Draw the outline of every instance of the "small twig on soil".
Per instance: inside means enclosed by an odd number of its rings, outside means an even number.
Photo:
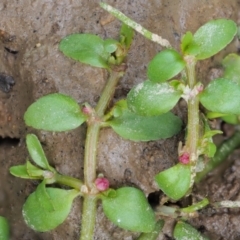
[[[165,39],[158,35],[151,32],[143,27],[139,24],[129,18],[118,10],[107,4],[102,2],[100,5],[101,7],[113,15],[124,23],[128,26],[132,28],[144,36],[148,39],[159,44],[164,47],[171,48],[171,45],[168,40]]]

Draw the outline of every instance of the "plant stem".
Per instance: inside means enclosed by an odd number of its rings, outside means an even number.
[[[100,122],[93,122],[89,127],[88,125],[86,140],[85,144],[84,163],[84,183],[90,191],[92,189],[94,180],[96,179],[96,163],[97,145],[100,127]]]
[[[85,195],[84,197],[83,208],[82,218],[81,227],[81,233],[80,240],[93,240],[94,238],[94,229],[95,225],[96,213],[97,200],[96,196],[89,195]]]
[[[194,204],[190,206],[185,208],[181,208],[180,211],[183,213],[191,213],[199,210],[203,208],[209,204],[209,200],[206,198],[205,198],[199,202]]]
[[[188,116],[187,135],[186,148],[189,153],[190,158],[191,170],[191,182],[190,186],[192,186],[194,182],[194,179],[196,175],[196,171],[195,170],[197,162],[198,156],[197,150],[198,150],[199,128],[199,99],[198,95],[195,96],[189,99],[188,104]],[[195,87],[196,83],[195,69],[196,61],[193,56],[186,56],[185,59],[187,63],[186,68],[187,70],[188,84],[191,90]]]
[[[210,159],[208,163],[206,165],[203,171],[198,173],[195,180],[196,183],[200,182],[207,174],[221,164],[234,150],[240,146],[240,131],[236,131],[230,138],[226,140],[218,147],[217,151],[214,156],[214,157]]]
[[[80,180],[69,176],[58,174],[60,173],[56,173],[55,175],[55,179],[58,184],[62,184],[73,188],[77,190],[80,190],[83,184]]]
[[[160,36],[151,32],[143,27],[142,26],[131,19],[129,18],[118,10],[109,5],[105,3],[101,2],[100,5],[101,7],[110,13],[128,26],[132,28],[147,38],[161,45],[161,46],[170,48],[171,46],[168,40],[164,39]]]
[[[80,235],[80,240],[92,240],[94,236],[94,228],[96,215],[97,203],[97,197],[93,194],[92,190],[94,189],[94,182],[96,178],[97,160],[96,162],[97,146],[99,133],[101,126],[101,120],[109,103],[113,96],[115,88],[123,74],[122,72],[111,71],[109,78],[102,93],[99,101],[95,109],[95,112],[91,118],[88,122],[87,136],[86,137],[84,159],[84,183],[87,188],[87,192],[84,196],[83,208],[82,217],[82,231]]]
[[[99,133],[101,125],[101,118],[102,118],[109,103],[113,96],[116,86],[117,85],[119,80],[122,76],[124,72],[119,72],[111,71],[110,74],[108,81],[102,93],[98,103],[95,109],[95,114],[93,117],[88,123],[87,135],[85,144],[84,163],[84,182],[86,186],[90,189],[94,186],[92,186],[96,178],[96,163],[97,145]]]
[[[106,109],[114,94],[115,90],[116,87],[121,77],[123,76],[124,72],[122,71],[118,72],[114,71],[111,71],[110,74],[108,81],[101,95],[101,98],[100,98],[95,110],[96,110],[97,116],[101,118],[105,113]]]

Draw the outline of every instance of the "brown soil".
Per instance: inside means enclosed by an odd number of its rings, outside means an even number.
[[[98,6],[98,0],[58,1],[36,0],[20,0],[16,1],[0,0],[0,60],[0,72],[13,77],[16,85],[7,93],[0,90],[0,165],[1,186],[0,193],[0,214],[8,218],[11,225],[11,240],[53,240],[78,239],[79,233],[80,211],[80,201],[76,200],[68,219],[55,230],[47,233],[37,233],[27,227],[24,222],[21,213],[21,208],[26,198],[34,189],[37,183],[33,181],[27,181],[15,178],[9,174],[8,170],[10,166],[24,163],[28,155],[25,146],[25,137],[28,132],[35,132],[40,138],[50,162],[62,173],[79,178],[83,177],[83,155],[85,127],[64,133],[50,133],[42,131],[34,131],[25,126],[22,118],[26,108],[36,99],[51,92],[59,92],[70,95],[80,103],[87,102],[94,106],[104,85],[106,77],[106,72],[100,69],[95,69],[73,61],[63,56],[58,49],[59,41],[68,34],[75,33],[93,33],[105,38],[116,38],[121,24]],[[158,190],[152,178],[158,172],[169,167],[175,163],[177,158],[177,144],[183,134],[168,140],[143,143],[135,143],[121,139],[109,129],[101,131],[98,158],[98,171],[109,177],[112,188],[125,185],[136,186],[143,190],[147,195]],[[188,30],[193,32],[204,23],[209,20],[217,18],[230,18],[238,23],[239,9],[239,2],[235,0],[224,1],[218,0],[190,1],[186,0],[176,1],[164,0],[160,1],[134,0],[130,1],[108,0],[107,2],[120,10],[150,30],[161,35],[170,41],[174,47],[179,48],[179,41],[182,35]],[[215,240],[225,239],[232,240],[240,239],[240,221],[239,210],[215,210],[208,208],[201,212],[199,218],[193,219],[192,224]],[[198,193],[215,201],[226,200],[240,200],[239,183],[240,159],[235,153],[220,174],[214,174],[198,187]],[[138,34],[136,34],[128,59],[128,70],[116,91],[115,99],[124,97],[130,88],[134,85],[145,80],[147,63],[161,48]],[[106,219],[99,206],[96,228],[95,239],[104,240],[128,240],[135,239],[137,235],[117,228]],[[200,62],[198,71],[200,78],[205,82],[209,79],[208,73],[219,66],[221,57],[230,52],[238,52],[238,40],[211,60]],[[167,221],[167,225],[159,239],[171,239],[171,229],[174,221]],[[179,106],[176,110],[179,116],[185,120],[186,114],[186,107]]]

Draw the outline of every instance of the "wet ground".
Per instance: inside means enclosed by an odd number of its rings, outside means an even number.
[[[75,201],[72,211],[66,222],[55,230],[48,233],[37,233],[29,229],[23,221],[21,214],[21,207],[29,193],[33,191],[37,183],[33,181],[27,181],[14,178],[7,172],[10,166],[24,163],[28,155],[25,146],[25,137],[28,132],[35,132],[40,138],[50,162],[62,173],[82,179],[83,171],[83,154],[85,130],[84,126],[76,130],[65,133],[54,134],[41,131],[34,131],[25,126],[22,117],[27,107],[36,99],[49,93],[58,92],[70,95],[80,103],[87,102],[94,106],[104,85],[106,78],[106,72],[100,69],[94,69],[66,58],[58,50],[59,41],[68,34],[75,33],[93,33],[105,38],[116,38],[121,24],[98,6],[98,0],[80,1],[17,0],[19,1],[0,0],[0,72],[12,77],[16,83],[10,91],[0,91],[0,187],[0,215],[6,216],[11,224],[11,240],[49,240],[78,239],[81,206],[80,201]],[[112,188],[126,185],[137,186],[144,191],[147,195],[158,190],[151,179],[156,173],[173,165],[177,158],[177,142],[183,138],[183,132],[177,136],[169,140],[144,143],[135,143],[121,139],[109,129],[101,131],[98,156],[98,171],[109,177]],[[193,31],[209,20],[217,18],[229,18],[237,22],[240,21],[239,14],[240,1],[234,0],[225,1],[217,0],[191,1],[185,0],[175,1],[165,0],[131,0],[127,1],[111,0],[106,2],[117,8],[150,30],[168,39],[175,48],[179,48],[179,41],[182,35],[188,30]],[[115,96],[116,99],[124,97],[130,88],[146,78],[146,67],[151,58],[162,48],[136,33],[133,45],[128,56],[128,70],[118,86]],[[226,200],[240,200],[239,184],[240,158],[236,152],[229,160],[229,164],[219,172],[209,177],[198,189],[198,193],[215,201]],[[201,212],[200,216],[191,223],[214,240],[226,239],[231,240],[240,239],[240,221],[239,210],[219,210],[207,209]],[[132,233],[121,230],[109,222],[103,215],[99,206],[95,239],[104,240],[129,240],[137,238]],[[237,52],[239,45],[237,39],[225,50],[212,59],[201,62],[198,66],[199,78],[206,83],[209,79],[209,74],[219,67],[221,57],[230,52]],[[173,222],[169,221],[159,239],[164,240],[171,239],[171,229]],[[180,105],[175,111],[182,119],[186,119],[186,108]]]

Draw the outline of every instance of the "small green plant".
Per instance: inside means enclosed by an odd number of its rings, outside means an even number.
[[[72,34],[61,41],[59,49],[67,56],[75,60],[92,66],[106,69],[109,74],[109,79],[95,108],[86,103],[80,105],[71,97],[58,93],[50,94],[39,99],[28,108],[24,116],[26,125],[43,130],[56,132],[72,130],[87,122],[87,128],[84,158],[84,179],[80,180],[60,174],[49,163],[36,134],[27,134],[26,143],[30,157],[34,164],[28,159],[24,165],[15,166],[10,168],[11,174],[21,178],[42,180],[36,190],[27,199],[23,207],[23,217],[28,226],[37,231],[42,232],[52,230],[62,223],[69,214],[73,200],[78,197],[83,198],[83,205],[80,240],[93,240],[97,201],[102,201],[103,210],[108,219],[121,228],[128,230],[142,233],[138,239],[156,239],[164,225],[163,216],[182,219],[177,222],[173,232],[174,239],[206,239],[191,226],[184,221],[192,216],[195,212],[209,204],[209,200],[205,198],[190,206],[183,208],[172,207],[164,204],[168,201],[176,201],[190,194],[194,183],[201,180],[216,164],[216,155],[218,164],[240,143],[239,136],[224,143],[233,146],[225,151],[218,151],[211,137],[222,132],[210,128],[208,122],[209,118],[221,117],[230,122],[238,123],[240,112],[240,89],[238,73],[240,60],[238,56],[233,54],[225,58],[223,62],[225,72],[222,78],[216,79],[209,83],[206,87],[196,79],[195,66],[198,60],[206,59],[216,54],[230,43],[236,34],[237,30],[236,24],[231,20],[219,19],[211,21],[199,28],[195,34],[188,32],[181,39],[181,54],[173,49],[168,41],[148,31],[115,9],[103,3],[100,5],[124,22],[120,32],[120,41],[109,39],[104,40],[97,36],[90,34]],[[101,173],[97,176],[97,161],[96,157],[98,138],[100,129],[110,127],[123,138],[135,141],[146,141],[169,138],[178,133],[182,127],[182,122],[180,118],[174,115],[171,111],[182,97],[188,104],[188,119],[186,139],[185,144],[179,143],[179,158],[176,165],[157,174],[154,178],[159,187],[167,197],[166,201],[154,210],[150,206],[143,192],[137,188],[129,187],[122,187],[118,189],[109,188],[109,182]],[[132,27],[148,38],[168,48],[159,53],[150,61],[147,71],[148,80],[135,86],[129,93],[126,99],[118,101],[111,109],[107,108],[114,93],[115,88],[126,69],[125,59],[133,38],[133,32]],[[240,207],[238,202],[223,201],[218,203],[212,203],[216,207]],[[71,187],[68,190],[46,186],[55,183]],[[200,103],[205,108],[204,112],[199,110]],[[209,163],[205,161],[205,157],[210,159]]]
[[[24,165],[11,167],[10,173],[21,178],[42,180],[35,191],[29,196],[23,207],[23,216],[26,223],[34,230],[44,232],[55,228],[65,220],[69,213],[73,200],[80,195],[83,199],[83,206],[80,239],[93,239],[97,201],[102,201],[103,210],[106,216],[114,223],[120,227],[131,231],[144,232],[150,232],[154,229],[156,222],[155,215],[143,192],[136,188],[130,187],[123,187],[115,190],[110,188],[107,178],[96,172],[97,166],[96,152],[99,132],[101,128],[110,127],[122,137],[136,141],[146,141],[170,137],[180,131],[182,123],[180,119],[170,112],[156,116],[141,116],[129,110],[127,106],[126,100],[120,100],[109,111],[107,108],[119,80],[123,75],[126,67],[123,61],[132,42],[133,31],[124,24],[120,33],[120,41],[109,39],[103,40],[97,36],[90,34],[73,34],[63,39],[60,44],[60,50],[67,56],[79,61],[93,66],[107,69],[109,73],[109,78],[95,109],[86,102],[80,106],[75,100],[68,96],[58,93],[50,94],[39,99],[28,108],[24,116],[25,121],[27,125],[35,128],[50,131],[66,131],[74,129],[86,122],[88,127],[85,146],[84,167],[84,179],[80,180],[59,174],[54,168],[50,166],[37,136],[29,133],[26,138],[26,143],[31,159],[35,164],[34,166],[29,159]],[[54,183],[62,184],[73,188],[69,190],[45,186]],[[163,125],[169,126],[164,130]]]

